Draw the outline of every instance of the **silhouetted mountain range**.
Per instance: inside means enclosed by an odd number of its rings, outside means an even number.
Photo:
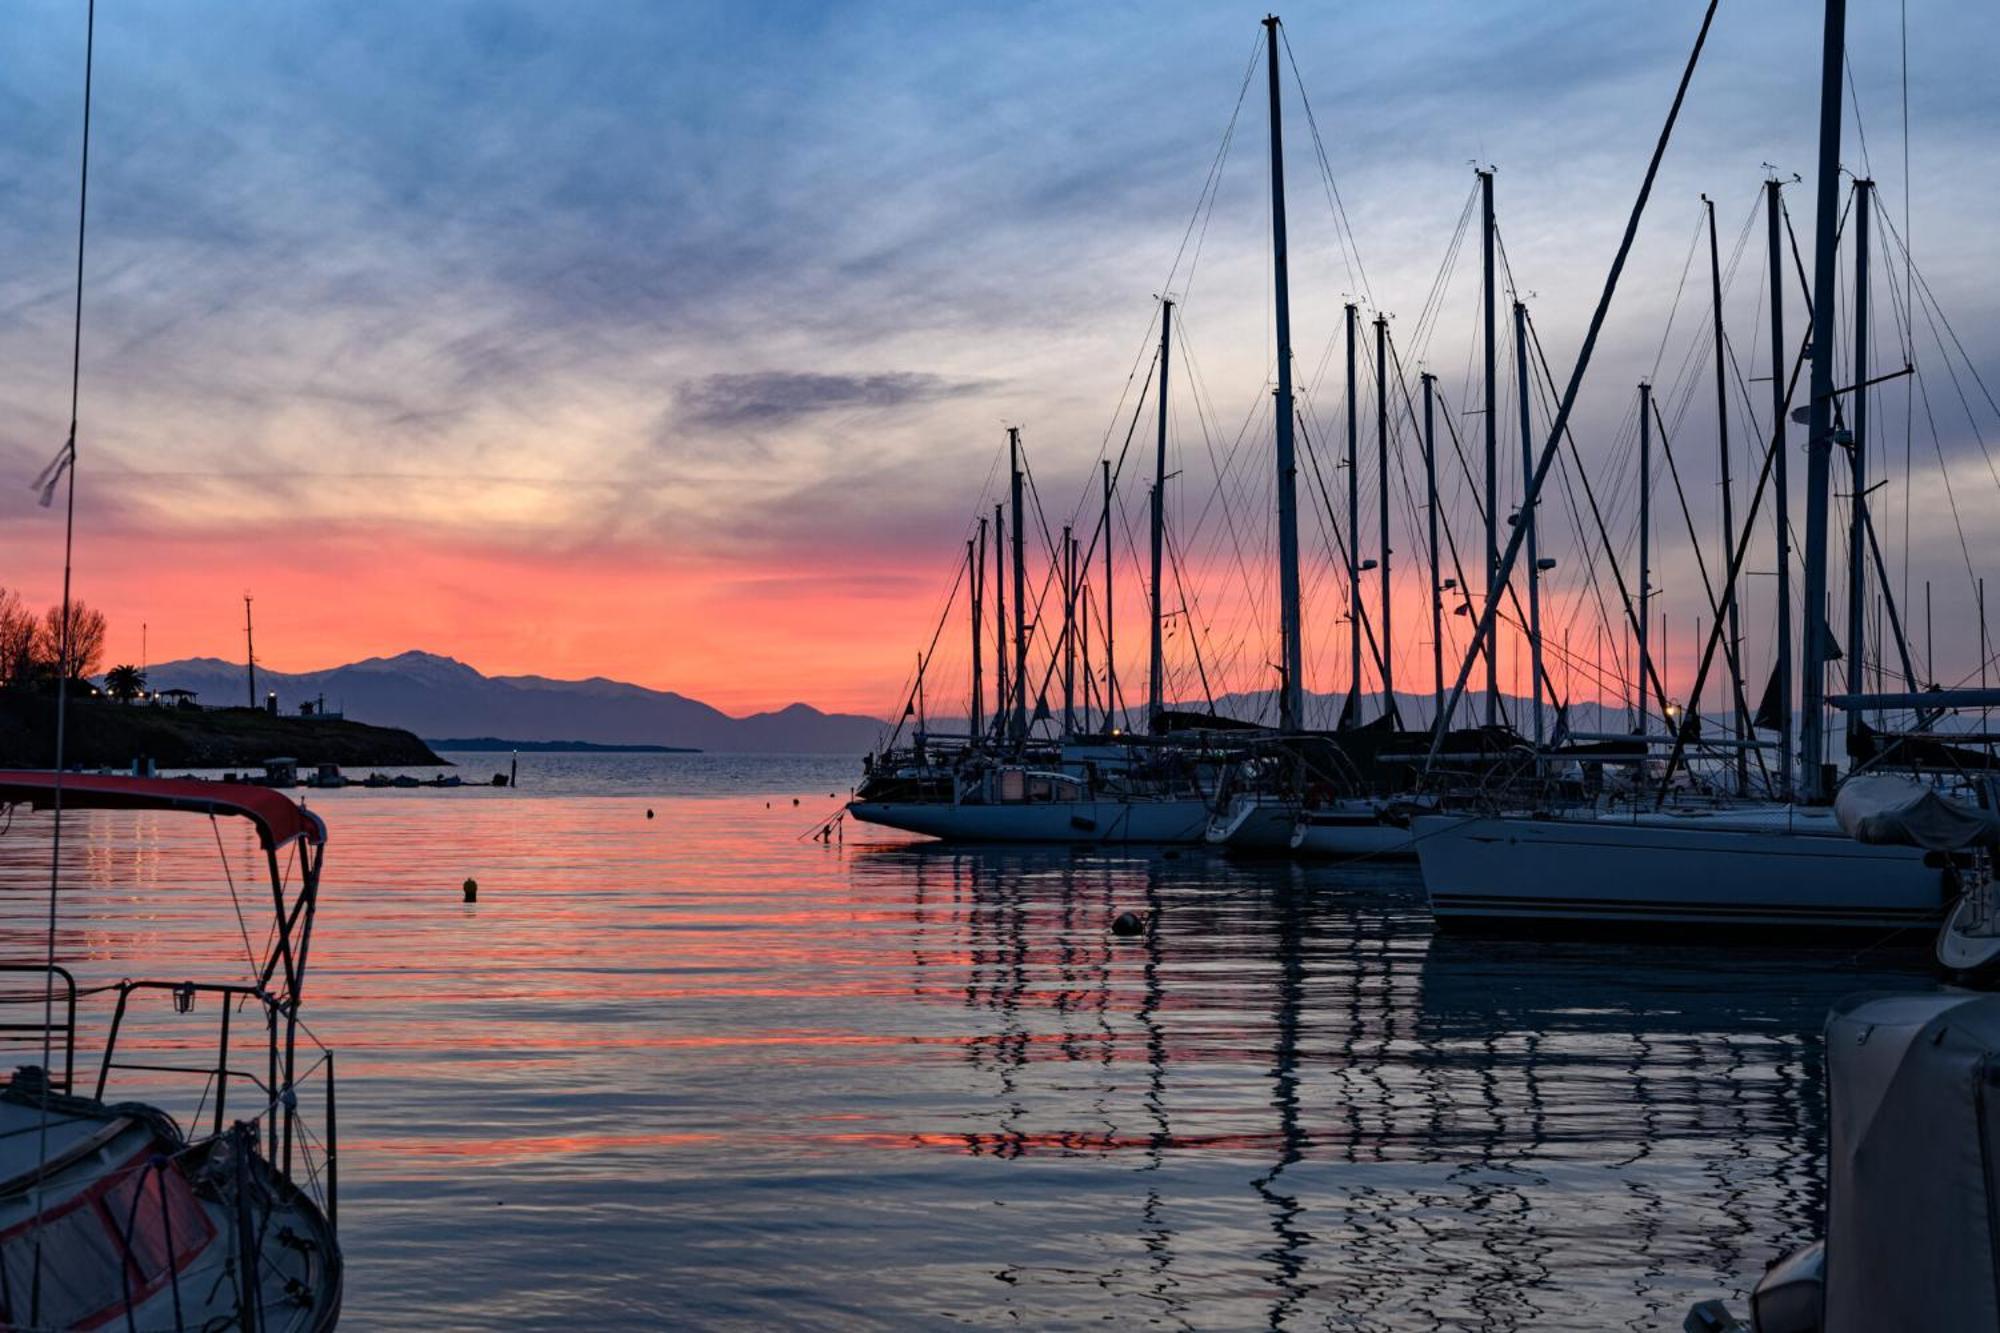
[[[489,677],[453,658],[413,650],[390,658],[372,658],[316,672],[286,673],[258,669],[258,692],[276,691],[283,712],[296,713],[299,703],[324,697],[327,706],[359,721],[408,729],[424,737],[495,736],[525,740],[578,740],[610,744],[650,744],[742,753],[863,753],[877,742],[884,725],[872,717],[825,713],[804,704],[738,718],[679,694],[601,678],[568,681],[536,676]],[[212,658],[195,658],[153,665],[146,674],[150,689],[194,689],[206,705],[247,702],[245,666]]]

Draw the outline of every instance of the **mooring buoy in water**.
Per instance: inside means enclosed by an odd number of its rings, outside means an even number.
[[[462,887],[463,895],[463,901],[467,903],[476,903],[478,893],[478,884],[476,879],[469,877],[464,880]]]
[[[1146,926],[1145,918],[1139,914],[1131,911],[1126,911],[1119,914],[1112,923],[1111,929],[1114,935],[1124,938],[1136,937],[1144,933]]]
[[[792,800],[792,804],[796,807],[800,805],[800,799],[795,796]]]
[[[649,820],[655,819],[655,811],[651,808],[647,808],[645,812],[645,817]]]

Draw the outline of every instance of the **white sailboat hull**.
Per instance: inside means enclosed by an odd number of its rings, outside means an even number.
[[[974,803],[853,801],[847,809],[857,820],[951,841],[1010,843],[1107,843],[1192,844],[1203,840],[1210,814],[1206,801],[1191,797],[1120,800],[1107,799],[1021,803]]]
[[[1290,844],[1296,854],[1303,857],[1340,858],[1415,859],[1416,849],[1412,828],[1387,823],[1371,812],[1331,815],[1323,813],[1301,814],[1294,825]]]
[[[1209,820],[1205,839],[1210,843],[1238,850],[1283,852],[1290,846],[1295,807],[1290,803],[1274,797],[1254,796],[1238,796]]]
[[[1816,813],[1763,811],[1632,818],[1420,817],[1412,825],[1432,912],[1440,926],[1557,927],[1571,923],[1803,929],[1934,929],[1947,905],[1944,872],[1926,866],[1918,849],[1854,843]]]

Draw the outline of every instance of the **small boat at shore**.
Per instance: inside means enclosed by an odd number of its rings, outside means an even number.
[[[129,978],[84,989],[60,963],[0,965],[0,1038],[40,1062],[19,1068],[0,1092],[0,1319],[9,1328],[187,1329],[314,1333],[336,1326],[345,1271],[337,1234],[337,1147],[332,1056],[299,1021],[300,994],[312,933],[327,831],[319,817],[279,792],[249,784],[0,770],[0,808],[174,812],[249,819],[267,856],[276,921],[256,975],[232,982]],[[203,1123],[182,1124],[156,1105],[118,1098],[123,1079],[177,1074],[188,1083]],[[84,1048],[98,1051],[94,1072],[78,1066],[78,1002],[92,995],[112,1001],[107,1027]],[[126,1025],[152,1035],[168,1013],[218,1035],[204,1060],[194,1030],[174,1036],[170,1051],[138,1048]],[[295,875],[280,873],[280,854],[296,848]]]

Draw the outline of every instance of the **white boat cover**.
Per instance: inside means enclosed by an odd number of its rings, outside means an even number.
[[[2000,845],[2000,814],[1949,799],[1931,787],[1901,776],[1863,775],[1848,779],[1839,789],[1835,802],[1835,814],[1842,829],[1861,843],[1917,846],[1932,851],[1956,851],[1975,845]]]
[[[1947,991],[1931,993],[1856,997],[1835,1009],[1826,1028],[1830,1118],[1825,1333],[1910,1329],[1941,1333],[2000,1329],[2000,1261],[1993,1209],[2000,1197],[2000,1108],[1990,1097],[2000,1089],[2000,995]]]

